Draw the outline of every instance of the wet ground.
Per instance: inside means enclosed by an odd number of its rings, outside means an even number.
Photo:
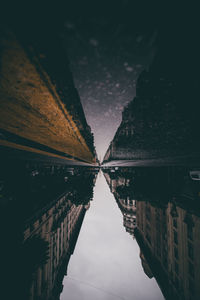
[[[155,279],[150,279],[146,276],[142,267],[140,255],[140,249],[134,237],[128,234],[123,225],[123,216],[116,203],[115,199],[108,186],[102,172],[100,172],[94,189],[94,199],[86,216],[77,243],[75,252],[70,261],[67,274],[63,282],[64,288],[60,299],[109,299],[107,300],[117,299],[150,299],[154,300],[159,299],[164,299]]]
[[[199,255],[200,239],[200,210],[199,201],[200,189],[198,168],[181,167],[137,168],[131,167],[98,169],[93,167],[78,167],[54,166],[32,163],[20,162],[10,165],[3,162],[0,174],[1,238],[1,272],[3,276],[2,293],[6,293],[6,299],[13,299],[14,295],[21,299],[48,300],[59,299],[63,300],[94,299],[103,299],[107,300],[118,299],[154,300],[167,299],[199,299],[200,291],[199,285],[200,273]]]

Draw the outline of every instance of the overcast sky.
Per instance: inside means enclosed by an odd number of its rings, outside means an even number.
[[[61,296],[61,300],[75,300],[79,299],[86,300],[115,300],[120,299],[127,300],[131,299],[138,300],[160,300],[164,299],[160,290],[154,278],[150,279],[144,272],[141,262],[140,255],[140,250],[136,241],[130,234],[126,232],[123,223],[123,217],[113,195],[110,191],[102,172],[100,170],[94,190],[94,199],[90,204],[90,208],[86,213],[85,217],[74,252],[70,259],[68,270],[63,282],[64,287]]]

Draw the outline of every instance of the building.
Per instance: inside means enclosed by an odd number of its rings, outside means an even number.
[[[114,160],[150,159],[174,157],[184,155],[198,155],[199,151],[198,133],[199,119],[196,110],[198,110],[196,99],[199,92],[195,86],[198,75],[195,72],[191,73],[191,66],[187,66],[190,71],[191,78],[186,78],[183,74],[181,66],[180,54],[183,49],[179,49],[180,45],[175,44],[180,51],[174,53],[174,49],[167,53],[167,48],[172,46],[170,42],[162,41],[162,43],[158,43],[158,49],[153,61],[148,70],[144,70],[139,76],[136,85],[136,96],[124,109],[122,113],[122,121],[104,157],[104,163]]]
[[[36,162],[22,163],[17,162],[11,166],[6,163],[2,165],[0,176],[1,189],[0,193],[1,217],[1,238],[2,236],[1,259],[2,287],[8,299],[13,299],[13,294],[18,298],[23,299],[42,300],[46,299],[53,300],[59,299],[62,288],[62,282],[64,277],[67,273],[67,268],[70,257],[73,253],[82,223],[86,212],[90,206],[90,202],[93,197],[93,189],[97,175],[97,171],[92,168],[81,167],[69,168],[58,166],[36,165]],[[13,274],[16,274],[13,281],[12,278]],[[12,280],[12,289],[9,287]]]
[[[200,221],[199,198],[199,182],[191,179],[187,168],[173,167],[169,168],[120,168],[116,171],[110,168],[104,171],[104,175],[123,215],[124,222],[124,226],[129,233],[136,238],[140,248],[140,257],[144,272],[150,278],[155,278],[163,294],[166,299],[195,300],[199,299],[200,289],[199,285],[200,275],[199,249],[200,245]]]
[[[120,168],[121,169],[114,172],[111,172],[115,170],[110,170],[104,171],[104,175],[109,186],[111,191],[113,194],[116,200],[118,206],[122,213],[123,217],[123,224],[127,232],[134,237],[134,233],[136,226],[136,201],[134,200],[133,193],[130,193],[130,182],[133,176],[133,174],[130,170],[126,172],[124,168],[124,173],[122,168]]]
[[[63,278],[67,273],[67,267],[70,257],[73,253],[76,242],[86,210],[86,208],[82,205],[77,206],[68,200],[68,195],[66,194],[56,201],[54,205],[40,212],[40,216],[32,217],[27,223],[26,228],[24,231],[24,241],[25,255],[30,255],[25,251],[30,251],[29,244],[34,247],[37,254],[37,246],[46,242],[46,249],[41,247],[39,256],[34,258],[34,253],[31,252],[32,260],[39,259],[35,263],[32,275],[30,273],[31,280],[27,297],[27,299],[59,299],[59,296],[62,290],[62,282]],[[42,259],[45,253],[41,253],[41,250],[46,250],[46,261]],[[28,271],[31,272],[30,268]]]
[[[91,163],[95,163],[97,158],[94,146],[94,140],[91,129],[87,123],[79,96],[74,84],[66,52],[61,41],[53,30],[35,25],[27,22],[26,27],[16,24],[12,28],[1,26],[1,36],[0,41],[1,49],[1,70],[2,74],[0,88],[1,99],[0,104],[0,127],[1,135],[0,144],[2,149],[5,147],[11,149],[27,151],[45,155],[66,159],[75,159]]]

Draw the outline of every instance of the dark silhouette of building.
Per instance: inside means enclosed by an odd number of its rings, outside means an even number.
[[[143,70],[137,81],[136,88],[136,96],[124,109],[122,116],[122,121],[104,157],[104,162],[112,160],[144,159],[173,157],[186,155],[190,156],[194,155],[198,155],[200,149],[198,127],[199,129],[198,105],[197,100],[199,93],[197,86],[199,79],[198,68],[196,68],[197,54],[196,50],[193,51],[192,44],[195,48],[195,38],[192,41],[188,31],[186,36],[182,36],[182,29],[169,26],[168,31],[163,27],[158,35],[156,43],[157,51],[153,61],[148,70]],[[193,62],[193,66],[188,60],[184,57],[191,57]],[[185,45],[187,39],[190,44]]]

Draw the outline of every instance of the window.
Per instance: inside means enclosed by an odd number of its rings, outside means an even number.
[[[176,274],[179,274],[179,266],[177,262],[175,260],[175,270]]]
[[[194,277],[194,266],[189,260],[188,265],[189,273],[191,277]]]
[[[178,260],[179,256],[178,254],[178,250],[177,247],[174,247],[174,255],[177,260]]]
[[[178,235],[176,231],[174,230],[173,234],[174,232],[174,243],[177,244],[178,244]]]
[[[151,239],[149,234],[147,232],[146,237],[147,239],[150,244],[151,244]]]
[[[194,291],[194,283],[192,279],[189,279],[189,289],[190,293],[192,293],[193,295]]]
[[[192,226],[189,226],[188,224],[187,229],[187,235],[190,240],[193,240],[193,230]]]
[[[194,255],[193,246],[189,241],[188,243],[188,255],[191,260],[195,259],[194,258]]]
[[[177,276],[175,276],[175,284],[177,291],[179,288],[179,280]]]
[[[147,231],[151,231],[150,225],[147,223],[146,224],[146,229]]]
[[[177,227],[177,219],[174,218],[173,221],[173,225],[176,229]]]

